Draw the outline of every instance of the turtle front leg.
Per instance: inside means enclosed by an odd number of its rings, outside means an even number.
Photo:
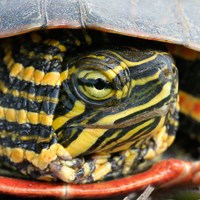
[[[134,148],[111,154],[107,153],[98,153],[92,154],[88,156],[81,156],[73,158],[70,154],[62,145],[58,144],[54,144],[48,149],[44,150],[38,155],[34,154],[34,157],[32,157],[26,152],[26,158],[30,163],[28,168],[20,170],[25,174],[28,174],[35,178],[42,180],[55,180],[59,179],[65,182],[71,183],[88,183],[107,179],[111,179],[129,174],[135,170],[140,170],[140,164],[145,160],[149,160],[166,150],[173,140],[175,136],[171,136],[166,133],[166,129],[165,125],[162,129],[157,132],[151,140],[143,143],[138,148],[134,147]]]
[[[94,154],[89,156],[83,157],[72,158],[65,148],[58,144],[54,144],[47,150],[42,151],[39,155],[34,154],[34,157],[26,157],[30,163],[27,168],[21,169],[19,168],[22,173],[33,177],[40,180],[53,181],[59,179],[65,182],[72,183],[88,183],[110,178],[116,177],[120,175],[124,175],[128,173],[133,166],[137,166],[141,161],[141,158],[143,158],[146,151],[137,149],[128,150],[113,154]],[[28,151],[24,154],[28,155]]]

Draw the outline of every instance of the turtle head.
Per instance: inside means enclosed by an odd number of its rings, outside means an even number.
[[[53,127],[58,136],[59,141],[70,153],[73,157],[83,154],[88,154],[94,152],[116,152],[139,146],[146,142],[163,127],[169,127],[169,116],[173,116],[176,111],[178,84],[178,79],[177,70],[172,59],[167,53],[158,51],[142,50],[131,48],[123,48],[125,49],[100,50],[68,60],[65,69],[61,75],[62,79],[62,89],[60,95],[60,101],[56,109],[53,123]],[[168,131],[174,132],[174,128],[170,127]]]

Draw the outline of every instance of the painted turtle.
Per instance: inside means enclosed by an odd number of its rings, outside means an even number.
[[[149,185],[164,186],[171,186],[175,184],[189,183],[193,185],[199,185],[200,181],[199,142],[200,95],[198,69],[200,44],[199,23],[200,1],[167,1],[153,2],[128,0],[124,1],[109,0],[93,1],[44,1],[0,1],[0,35],[1,39],[0,64],[0,150],[1,162],[3,166],[11,167],[32,179],[47,181],[61,180],[67,183],[48,183],[0,177],[0,192],[22,196],[49,196],[71,198],[88,198],[109,196],[143,189]],[[167,50],[172,53],[180,72],[180,134],[187,140],[192,152],[195,162],[170,159],[159,162],[147,171],[124,178],[112,180],[117,177],[128,175],[138,168],[143,168],[140,162],[151,160],[166,150],[173,142],[178,124],[178,78],[176,65]],[[57,29],[45,31],[33,32],[40,29]],[[180,137],[181,145],[185,142]],[[179,45],[185,45],[181,49]],[[91,29],[96,31],[85,31]],[[19,34],[31,32],[23,35]],[[92,182],[104,181],[100,183]]]

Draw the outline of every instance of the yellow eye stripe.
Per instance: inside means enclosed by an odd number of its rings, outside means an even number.
[[[121,61],[121,65],[119,65],[112,69],[108,70],[105,72],[103,72],[107,74],[106,75],[110,78],[108,79],[112,81],[115,77],[116,79],[116,77],[119,73],[121,71],[125,69],[125,67],[128,67],[123,63]]]
[[[116,114],[106,116],[95,123],[97,125],[105,125],[114,124],[115,121],[119,119],[123,118],[133,113],[135,113],[142,110],[152,106],[156,104],[162,100],[163,99],[170,95],[171,85],[170,81],[169,83],[168,81],[163,87],[160,93],[156,96],[150,100],[150,101],[143,105],[131,108]]]
[[[115,55],[121,60],[129,67],[133,67],[141,65],[149,62],[155,60],[158,55],[166,55],[168,54],[164,52],[160,53],[162,52],[153,52],[153,55],[145,59],[140,60],[142,61],[133,62],[135,61],[130,61],[121,56],[115,52],[111,52]]]
[[[151,81],[156,80],[160,77],[158,76],[163,72],[160,70],[158,71],[152,76],[147,77],[138,79],[136,80],[132,80],[131,82],[133,88],[137,82],[137,85],[143,85]],[[166,65],[164,68],[163,66],[163,70],[167,67]]]

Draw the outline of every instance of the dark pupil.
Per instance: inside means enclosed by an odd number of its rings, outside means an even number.
[[[96,79],[94,85],[94,87],[99,90],[100,90],[105,88],[105,84],[106,84],[103,80],[99,78],[100,79]]]

